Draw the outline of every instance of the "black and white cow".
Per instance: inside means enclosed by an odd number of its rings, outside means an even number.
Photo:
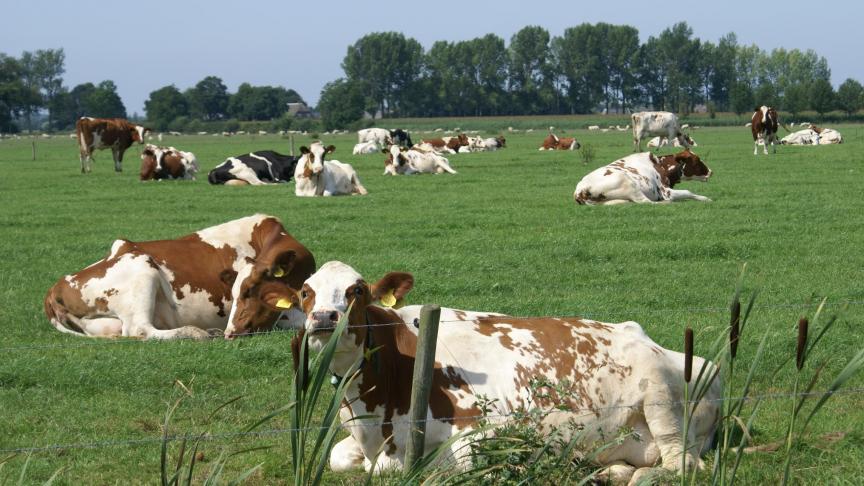
[[[412,147],[413,143],[408,132],[400,128],[390,131],[391,139],[393,143],[402,147]]]
[[[209,172],[208,180],[211,184],[248,185],[262,185],[272,183],[289,182],[293,176],[299,157],[280,154],[273,151],[267,150],[254,152],[229,158]]]

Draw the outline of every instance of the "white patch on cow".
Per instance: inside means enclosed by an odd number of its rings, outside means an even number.
[[[196,233],[202,240],[216,248],[220,248],[227,246],[234,248],[238,254],[232,267],[234,271],[240,272],[247,264],[245,260],[246,257],[255,258],[256,253],[249,240],[242,239],[238,239],[236,235],[246,235],[245,238],[253,234],[254,227],[270,216],[260,214],[238,219],[221,225],[215,226],[201,230]]]
[[[759,107],[762,113],[762,120],[763,126],[767,121],[767,117],[769,109],[768,106],[764,106]]]
[[[136,124],[135,128],[138,133],[140,143],[144,143],[144,132],[145,128],[143,126],[137,125]]]
[[[248,155],[253,158],[260,160],[266,163],[267,167],[269,173],[271,178],[275,181],[279,181],[279,178],[274,175],[272,168],[272,164],[269,160],[264,157],[259,156],[254,153],[249,153]]]
[[[260,180],[254,170],[238,159],[231,156],[228,160],[232,163],[232,168],[228,171],[238,179],[243,180],[252,185],[266,185],[266,183]]]

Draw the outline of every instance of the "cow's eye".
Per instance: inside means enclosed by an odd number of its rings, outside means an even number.
[[[364,291],[365,290],[361,287],[355,287],[354,292],[355,295],[359,296],[363,295]]]
[[[306,290],[302,290],[301,293],[301,298],[306,299],[308,295]]]

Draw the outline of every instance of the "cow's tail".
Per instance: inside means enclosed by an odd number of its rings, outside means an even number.
[[[788,126],[786,123],[782,123],[781,125],[786,132],[788,133],[792,133],[792,131]]]
[[[57,330],[68,333],[86,336],[86,334],[80,326],[77,318],[69,313],[57,292],[57,284],[48,290],[43,303],[45,313],[49,321]]]

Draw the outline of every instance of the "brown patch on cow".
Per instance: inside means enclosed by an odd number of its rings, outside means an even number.
[[[104,297],[99,297],[95,299],[95,308],[100,312],[104,313],[108,312],[109,309],[108,304],[108,300]]]
[[[155,154],[150,150],[145,150],[142,154],[142,159],[139,176],[139,180],[143,181],[152,180],[155,178],[157,163]]]
[[[609,169],[607,169],[603,175],[606,176],[614,174],[612,173],[614,172]]]
[[[107,297],[109,297],[117,294],[118,293],[117,289],[113,288],[112,288],[104,291],[103,294]]]
[[[441,148],[445,146],[446,142],[441,138],[435,138],[433,139],[421,139],[421,143],[426,143],[436,148]]]

